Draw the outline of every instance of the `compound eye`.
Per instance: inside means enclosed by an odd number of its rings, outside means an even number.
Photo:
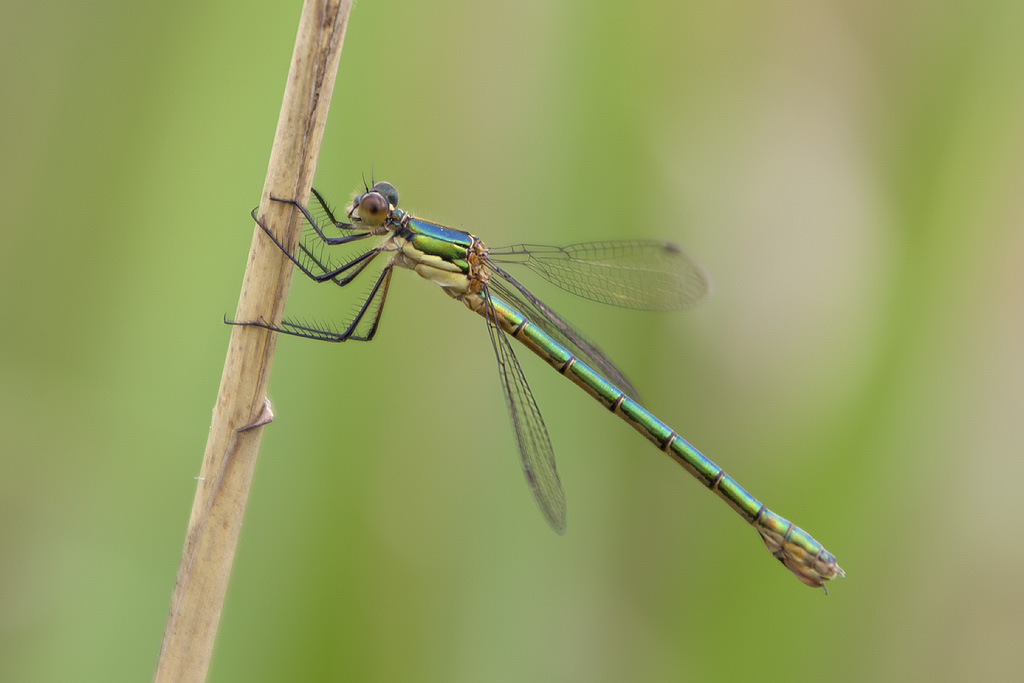
[[[399,202],[399,198],[397,190],[393,185],[384,181],[374,183],[373,191],[382,195],[392,206],[397,208]]]
[[[363,195],[358,201],[358,206],[359,218],[362,223],[371,227],[375,227],[384,222],[390,211],[389,200],[379,192],[373,191]]]

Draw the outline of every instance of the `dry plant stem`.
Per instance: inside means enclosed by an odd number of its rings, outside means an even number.
[[[275,343],[274,335],[258,327],[232,327],[229,347],[213,417],[154,680],[159,683],[205,681],[264,425],[273,418],[265,394]],[[286,230],[288,244],[295,245],[299,235],[298,214],[285,204],[269,201],[269,195],[308,199],[352,0],[308,0],[304,4],[259,211],[274,228]],[[235,320],[280,320],[293,266],[257,226],[254,233]]]

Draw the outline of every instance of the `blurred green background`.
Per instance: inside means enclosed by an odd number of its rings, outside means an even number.
[[[598,341],[632,377],[651,408],[764,501],[823,541],[849,573],[825,595],[805,587],[767,555],[755,532],[676,465],[529,353],[519,353],[549,427],[569,501],[569,533],[560,538],[548,530],[523,483],[483,322],[410,273],[397,273],[377,340],[340,346],[282,338],[269,385],[277,419],[266,433],[211,670],[212,681],[458,681],[905,680],[1017,680],[1024,669],[1024,460],[1024,229],[1024,4],[1017,0],[911,2],[598,2],[533,0],[508,3],[361,0],[352,14],[316,185],[341,205],[371,172],[396,184],[407,210],[473,231],[492,244],[639,237],[671,238],[695,253],[716,278],[715,297],[689,314],[644,314],[602,308],[539,285],[536,290]],[[299,2],[108,2],[7,3],[0,38],[2,54],[3,333],[0,337],[0,681],[139,681],[152,676],[229,335],[220,317],[234,311],[299,14]],[[294,305],[316,305],[323,316],[345,317],[359,292],[325,292],[296,278]]]

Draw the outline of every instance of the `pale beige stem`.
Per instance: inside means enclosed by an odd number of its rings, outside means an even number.
[[[215,638],[264,425],[272,418],[266,392],[276,335],[256,326],[232,327],[229,346],[199,479],[154,680],[158,683],[204,682],[210,663]],[[260,216],[285,234],[286,243],[294,245],[299,235],[298,214],[289,205],[269,201],[269,195],[307,200],[312,182],[352,0],[305,0],[260,205]],[[292,272],[292,264],[257,225],[252,241],[235,320],[280,320]]]

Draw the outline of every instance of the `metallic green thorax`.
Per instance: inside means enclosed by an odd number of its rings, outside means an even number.
[[[401,220],[400,227],[395,234],[406,241],[415,249],[423,254],[436,257],[459,268],[462,273],[468,274],[470,270],[468,259],[469,250],[474,240],[473,236],[466,232],[421,219],[408,216],[406,220]]]

